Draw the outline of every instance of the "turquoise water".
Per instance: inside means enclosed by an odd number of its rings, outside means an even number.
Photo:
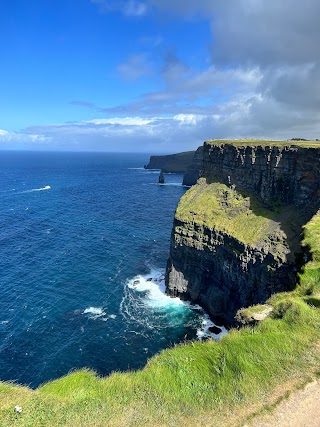
[[[133,154],[62,153],[34,153],[2,152],[0,158],[0,348],[0,380],[12,380],[35,387],[42,383],[66,374],[71,370],[84,367],[92,368],[103,376],[115,371],[141,368],[152,355],[185,339],[194,339],[203,336],[209,321],[200,309],[166,297],[163,292],[163,275],[169,251],[169,242],[174,212],[179,199],[186,190],[181,184],[183,175],[166,175],[167,185],[157,185],[158,172],[144,170],[142,166],[148,162],[149,155]]]

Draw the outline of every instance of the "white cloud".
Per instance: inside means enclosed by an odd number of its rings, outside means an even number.
[[[51,142],[51,138],[41,134],[38,134],[26,131],[22,132],[9,132],[3,129],[0,129],[0,148],[5,149],[25,149],[23,148],[32,149],[37,148],[45,146],[47,147]]]
[[[143,1],[111,0],[90,0],[106,12],[117,11],[129,16],[143,16],[153,7],[167,16],[171,14],[180,19],[198,19],[205,19],[211,22],[212,36],[210,52],[211,62],[206,69],[196,70],[185,64],[172,50],[167,52],[161,72],[162,82],[161,89],[143,94],[137,99],[126,104],[104,109],[86,101],[75,101],[76,105],[92,107],[107,116],[85,121],[48,126],[36,126],[17,133],[0,130],[0,142],[8,144],[27,142],[32,147],[50,142],[50,148],[88,150],[170,152],[195,148],[208,138],[240,138],[249,137],[283,139],[295,137],[320,138],[320,27],[317,21],[320,14],[320,2],[316,0],[284,0],[279,2],[260,0],[200,0],[196,1],[174,0],[147,0]],[[129,81],[154,73],[155,66],[147,55],[139,53],[130,57],[118,67],[118,72]]]
[[[220,137],[261,137],[288,138],[297,136],[309,138],[319,137],[320,84],[320,28],[317,21],[320,13],[320,4],[318,0],[270,2],[263,0],[202,0],[185,2],[184,0],[145,0],[150,9],[155,8],[166,16],[170,14],[179,19],[192,19],[206,19],[211,22],[212,35],[211,46],[211,63],[204,71],[198,71],[187,66],[171,52],[167,55],[162,71],[163,89],[145,94],[128,104],[102,110],[109,114],[170,115],[174,116],[171,123],[175,123],[180,129],[188,125],[192,131],[205,138]]]
[[[197,148],[204,140],[212,138],[236,138],[255,137],[259,138],[286,139],[297,137],[316,138],[320,136],[320,110],[315,115],[313,111],[297,112],[292,112],[273,98],[263,94],[259,94],[251,97],[228,101],[214,106],[205,112],[194,114],[177,114],[171,117],[158,116],[148,117],[125,117],[101,118],[85,121],[47,126],[36,126],[26,129],[19,134],[7,133],[0,137],[0,144],[4,137],[7,148],[19,148],[19,144],[14,144],[28,141],[30,147],[41,149],[46,147],[45,143],[50,141],[50,148],[60,150],[105,151],[128,152],[136,151],[147,152],[175,152]]]
[[[109,125],[107,124],[116,125],[139,126],[147,125],[148,124],[155,120],[153,118],[149,119],[138,117],[126,117],[122,118],[111,118],[95,119],[87,121],[81,122],[79,123],[82,124],[87,124],[91,123],[95,125]]]
[[[176,77],[165,77],[166,83],[165,90],[147,93],[131,103],[112,108],[100,109],[104,112],[110,114],[120,114],[132,115],[136,113],[154,115],[167,114],[190,114],[207,112],[222,99],[241,99],[245,96],[250,97],[255,94],[260,84],[263,77],[259,69],[238,69],[220,70],[211,65],[207,70],[200,72],[196,72],[190,69],[184,74],[180,73],[180,78]]]
[[[318,60],[320,56],[320,28],[318,24],[318,18],[320,14],[320,2],[316,0],[289,0],[277,1],[255,0],[199,0],[195,1],[173,0],[146,0],[147,3],[167,15],[172,14],[182,19],[199,16],[211,20],[211,26],[213,35],[212,52],[213,59],[216,64],[255,64],[264,65],[278,63],[285,63],[295,64]]]
[[[132,0],[130,0],[125,3],[123,11],[128,16],[141,16],[145,14],[147,10],[147,7],[145,3],[140,2]]]
[[[41,144],[45,143],[50,142],[50,139],[45,136],[41,134],[38,134],[26,132],[11,132],[4,130],[0,129],[0,143],[10,144],[11,143],[19,143],[23,145],[25,144],[32,143]]]
[[[127,16],[139,17],[145,15],[147,11],[147,5],[146,3],[134,0],[91,0],[92,3],[97,5],[102,12],[107,13],[117,11],[122,13]]]
[[[145,54],[137,54],[129,57],[126,63],[120,64],[117,68],[118,72],[124,79],[129,80],[135,80],[141,77],[149,75],[152,73],[152,67],[147,58]]]

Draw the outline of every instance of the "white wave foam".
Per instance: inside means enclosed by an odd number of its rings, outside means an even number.
[[[197,331],[197,338],[201,340],[205,338],[209,338],[220,339],[220,338],[228,333],[227,329],[223,326],[221,326],[217,327],[221,330],[221,332],[216,334],[210,331],[210,328],[213,328],[218,326],[213,322],[211,320],[207,313],[204,312],[200,306],[198,307],[202,310],[203,314],[202,326]]]
[[[96,315],[100,315],[105,314],[102,308],[90,307],[86,309],[85,309],[83,313],[85,314],[90,313]]]
[[[171,182],[171,183],[169,182],[161,184],[158,183],[158,182],[155,182],[151,183],[146,183],[141,185],[147,185],[168,186],[177,187],[188,188],[190,187],[182,184],[183,183]]]
[[[88,318],[91,319],[95,320],[100,318],[102,319],[106,314],[103,308],[93,307],[88,307],[90,308],[86,308],[83,312],[83,314],[88,314]]]
[[[169,186],[175,186],[182,187],[182,183],[170,182],[172,183],[168,182],[169,183],[164,182],[166,183],[160,184],[158,185]]]
[[[49,186],[41,187],[43,188],[34,189],[30,190],[30,192],[43,191],[52,189],[51,188],[51,186],[47,185]]]
[[[39,188],[23,191],[22,193],[29,193],[43,191],[50,190],[52,189],[51,186],[47,185],[47,186]]]
[[[180,310],[191,310],[197,312],[201,321],[201,325],[198,328],[196,334],[199,340],[209,338],[218,339],[227,334],[226,328],[222,326],[220,327],[221,331],[220,333],[213,333],[210,329],[216,326],[207,313],[198,305],[183,301],[178,298],[172,298],[165,294],[165,290],[164,271],[152,270],[150,274],[145,276],[139,275],[130,280],[127,284],[128,288],[140,293],[145,293],[143,301],[145,305],[153,309],[167,310],[169,314],[173,316],[177,313],[181,320],[184,317],[181,312],[178,314]]]
[[[140,275],[135,277],[128,283],[128,287],[138,292],[145,292],[146,294],[144,299],[146,304],[154,308],[162,308],[176,306],[183,306],[183,302],[177,298],[172,298],[165,294],[165,285],[163,272],[158,271],[152,271],[150,275],[146,276],[142,276]]]
[[[0,321],[0,325],[4,325],[9,323],[9,321],[7,320],[3,321]]]

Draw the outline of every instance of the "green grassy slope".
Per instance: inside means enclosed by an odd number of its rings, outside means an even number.
[[[264,209],[258,201],[252,197],[245,197],[239,193],[223,184],[217,183],[207,184],[205,179],[201,178],[198,183],[189,189],[180,200],[176,212],[176,218],[181,221],[186,222],[194,221],[199,225],[204,225],[209,228],[218,230],[231,235],[238,240],[246,244],[251,245],[267,236],[268,230],[270,233],[271,221],[277,217],[277,213]]]
[[[99,378],[92,372],[85,370],[72,373],[58,380],[46,384],[34,391],[23,387],[0,383],[0,426],[7,426],[148,426],[228,426],[234,421],[233,415],[238,419],[249,414],[252,404],[259,408],[266,400],[274,388],[286,381],[300,381],[315,374],[320,374],[319,365],[320,313],[319,306],[320,285],[319,278],[320,248],[320,216],[315,216],[305,228],[304,244],[309,245],[314,258],[306,265],[300,277],[300,283],[294,292],[274,295],[268,302],[273,309],[269,317],[254,328],[246,327],[238,331],[233,330],[219,342],[210,341],[186,343],[164,351],[150,360],[144,370],[128,373],[115,373],[106,379]],[[21,415],[14,411],[15,404],[22,407]]]

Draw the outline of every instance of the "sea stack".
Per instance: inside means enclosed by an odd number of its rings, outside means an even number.
[[[165,182],[163,170],[161,170],[159,177],[159,184],[164,184]]]

